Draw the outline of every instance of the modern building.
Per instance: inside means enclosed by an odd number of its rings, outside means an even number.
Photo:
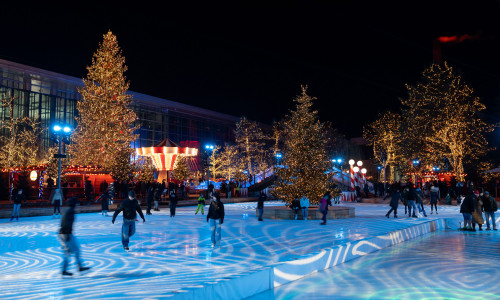
[[[222,145],[233,140],[233,129],[239,118],[225,114],[169,100],[133,92],[128,92],[133,98],[133,108],[138,115],[139,135],[135,147],[152,146],[167,138],[183,146],[197,147],[202,144],[207,143]],[[75,126],[76,103],[81,98],[76,88],[84,86],[82,79],[61,74],[13,62],[0,59],[0,97],[10,93],[14,98],[13,118],[22,117],[27,117],[40,120],[42,128],[50,128],[53,123],[60,123]],[[46,130],[41,138],[42,152],[51,146],[50,131]],[[9,109],[5,107],[0,107],[0,121],[9,120]]]

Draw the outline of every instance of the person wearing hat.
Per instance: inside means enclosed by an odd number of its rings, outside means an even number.
[[[221,225],[223,224],[225,213],[223,204],[220,199],[220,195],[218,193],[214,193],[212,197],[207,216],[207,222],[209,222],[211,230],[211,236],[212,248],[220,248],[221,240]]]
[[[485,214],[486,226],[487,226],[486,230],[491,230],[489,220],[491,218],[493,230],[497,230],[496,226],[495,213],[498,209],[496,199],[490,195],[488,191],[483,192],[483,209]]]
[[[129,251],[129,238],[135,234],[135,220],[138,212],[144,223],[145,219],[139,204],[136,199],[136,194],[132,189],[128,194],[128,198],[125,199],[115,211],[113,215],[112,222],[114,225],[115,220],[119,213],[123,211],[122,236],[122,243],[124,250]]]
[[[69,276],[74,275],[67,271],[69,261],[71,254],[74,254],[79,268],[80,273],[90,269],[90,267],[84,267],[81,260],[80,255],[79,246],[72,232],[74,220],[75,220],[75,207],[78,201],[77,197],[71,197],[67,203],[69,207],[64,214],[61,220],[61,226],[58,234],[58,238],[64,251],[62,270],[62,276]]]

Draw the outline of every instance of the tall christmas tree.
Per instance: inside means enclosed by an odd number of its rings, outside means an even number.
[[[85,87],[78,89],[83,99],[77,103],[78,116],[76,118],[78,124],[73,134],[72,139],[73,144],[68,147],[74,164],[85,165],[96,165],[101,167],[105,170],[110,170],[112,166],[116,169],[117,165],[122,164],[124,168],[130,161],[124,158],[125,153],[130,153],[132,141],[136,139],[134,124],[137,118],[135,113],[131,108],[131,96],[126,94],[129,84],[124,75],[127,68],[115,35],[110,30],[104,37],[92,59],[92,65],[87,68],[88,72],[87,76],[83,81]]]
[[[287,116],[283,124],[283,156],[282,163],[283,167],[277,169],[277,178],[273,192],[275,197],[289,203],[291,203],[295,197],[300,197],[304,195],[310,199],[311,203],[318,204],[323,194],[330,189],[330,184],[328,170],[332,167],[326,151],[327,139],[325,135],[324,125],[319,120],[317,111],[312,110],[313,101],[317,98],[310,97],[307,93],[307,87],[302,86],[302,93],[295,98],[296,105],[296,109]]]
[[[176,159],[173,171],[173,176],[177,179],[183,181],[189,179],[192,173],[189,166],[187,157],[183,155],[179,155]]]

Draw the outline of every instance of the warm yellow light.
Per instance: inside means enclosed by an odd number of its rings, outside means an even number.
[[[38,177],[38,175],[36,171],[34,169],[32,172],[31,170],[30,177],[31,181],[36,181]]]

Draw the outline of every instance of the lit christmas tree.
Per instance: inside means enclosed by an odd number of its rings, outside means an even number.
[[[331,166],[330,160],[327,154],[326,147],[328,141],[325,135],[324,125],[319,121],[317,111],[312,110],[313,100],[317,99],[307,95],[307,87],[302,86],[302,94],[297,96],[294,100],[297,108],[284,119],[282,136],[283,138],[283,156],[281,164],[285,167],[278,168],[276,173],[277,177],[274,188],[273,193],[276,198],[291,203],[295,197],[299,197],[306,195],[313,204],[318,204],[324,193],[329,190],[330,184],[328,172]]]
[[[406,144],[417,155],[426,159],[430,163],[442,161],[444,157],[453,169],[458,180],[463,181],[465,173],[463,167],[465,162],[473,161],[483,156],[489,150],[485,134],[493,131],[493,126],[486,123],[479,117],[479,113],[485,109],[485,105],[481,103],[479,98],[473,95],[473,90],[465,83],[460,75],[456,74],[448,64],[434,64],[424,71],[421,82],[414,86],[407,85],[409,95],[407,99],[402,99],[404,117],[406,130],[404,132]]]
[[[188,180],[192,173],[189,166],[188,162],[188,158],[183,155],[179,155],[176,159],[173,171],[173,177],[177,179],[183,181]]]
[[[91,67],[87,67],[88,72],[87,77],[83,79],[84,87],[79,90],[83,100],[77,102],[78,115],[76,119],[78,124],[72,136],[73,144],[68,147],[73,163],[80,165],[96,165],[101,167],[105,170],[110,170],[113,166],[115,175],[119,173],[128,174],[129,170],[118,171],[117,167],[126,167],[130,162],[130,156],[126,158],[126,153],[131,153],[131,144],[136,138],[133,125],[137,118],[135,113],[131,108],[131,96],[126,94],[129,85],[124,75],[127,68],[115,35],[108,31],[93,58]]]
[[[143,156],[137,161],[137,164],[138,180],[146,182],[153,182],[154,180],[154,173],[158,171],[154,164],[151,157]]]
[[[112,177],[116,180],[132,180],[136,172],[138,172],[137,164],[131,164],[130,159],[131,155],[133,154],[133,150],[130,148],[122,148],[119,152],[115,153],[106,170],[110,171]]]

